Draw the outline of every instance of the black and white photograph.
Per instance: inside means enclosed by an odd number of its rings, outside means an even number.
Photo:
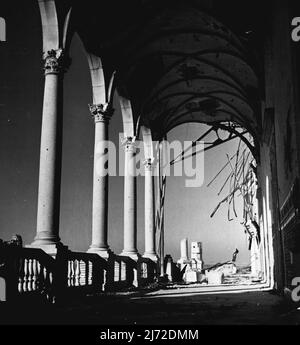
[[[85,334],[91,337],[87,344],[110,344],[176,342],[200,343],[206,326],[277,325],[300,325],[300,2],[289,0],[30,0],[22,1],[0,0],[0,334],[7,325],[93,326],[89,331],[68,329],[74,339]]]

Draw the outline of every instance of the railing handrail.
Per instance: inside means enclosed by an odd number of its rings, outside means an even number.
[[[137,262],[135,261],[131,258],[127,256],[122,255],[118,255],[114,254],[110,256],[112,257],[111,258],[115,260],[115,261],[119,261],[130,262],[130,263],[134,264]]]
[[[90,261],[94,262],[100,266],[103,266],[105,269],[107,265],[107,264],[106,260],[98,255],[99,254],[91,253],[79,252],[75,252],[70,250],[66,250],[63,254],[68,260],[75,260]]]
[[[46,267],[50,268],[53,270],[55,267],[55,259],[39,248],[33,248],[23,247],[11,246],[13,247],[8,249],[11,250],[17,253],[20,258],[29,259],[33,259],[37,260]]]

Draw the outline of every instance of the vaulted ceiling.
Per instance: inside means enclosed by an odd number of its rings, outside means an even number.
[[[148,124],[159,137],[180,124],[188,122],[201,122],[211,124],[229,121],[240,125],[257,135],[260,130],[259,82],[258,77],[260,67],[248,39],[255,30],[246,19],[244,24],[239,16],[243,8],[235,1],[228,1],[228,8],[208,0],[186,1],[149,1],[135,0],[119,2],[115,0],[95,11],[90,11],[90,21],[80,19],[89,14],[75,7],[75,14],[77,29],[87,49],[101,56],[106,71],[117,70],[118,91],[132,101],[135,117],[141,116],[142,121]],[[226,24],[215,17],[225,18]]]

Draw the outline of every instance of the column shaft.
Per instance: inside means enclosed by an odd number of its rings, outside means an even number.
[[[137,226],[136,211],[137,207],[136,200],[136,174],[135,145],[132,139],[133,138],[129,138],[125,144],[125,165],[124,188],[124,247],[122,255],[126,255],[135,258],[137,257]]]
[[[38,199],[37,224],[37,233],[33,245],[52,245],[59,242],[59,220],[60,198],[61,168],[62,142],[62,69],[59,61],[62,56],[62,50],[52,51],[47,52],[45,59],[45,82],[42,121],[40,156],[39,182]]]
[[[145,250],[144,257],[148,257],[156,261],[157,259],[156,251],[155,246],[155,226],[154,222],[155,217],[154,210],[154,202],[155,204],[154,195],[154,182],[153,169],[151,161],[147,160],[144,165],[145,165]]]
[[[108,163],[107,158],[108,142],[108,126],[109,120],[112,114],[112,109],[105,108],[105,105],[93,105],[89,107],[95,120],[95,133],[94,156],[93,188],[92,224],[92,243],[89,249],[89,252],[96,252],[102,256],[108,256],[109,251],[108,240]]]

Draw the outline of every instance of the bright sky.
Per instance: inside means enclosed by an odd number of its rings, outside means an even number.
[[[237,219],[232,210],[230,212],[230,217],[231,221],[228,221],[228,208],[226,203],[222,204],[218,210],[212,218],[210,216],[217,205],[229,192],[229,185],[227,184],[220,196],[216,196],[231,171],[229,164],[224,170],[208,188],[207,185],[227,162],[227,153],[231,157],[236,151],[240,139],[235,139],[218,147],[206,151],[204,155],[204,182],[202,186],[198,188],[185,188],[184,178],[174,177],[168,178],[167,183],[166,208],[166,243],[167,251],[172,252],[172,249],[178,256],[179,242],[181,238],[188,237],[190,241],[201,241],[203,244],[203,254],[205,263],[212,263],[224,261],[231,259],[232,254],[235,248],[239,248],[238,263],[247,263],[249,259],[249,252],[247,248],[247,241],[241,224],[242,220],[242,197],[236,197],[236,209],[238,217]],[[180,126],[172,131],[168,136],[169,140],[178,137],[184,140],[197,138],[209,128],[205,125],[197,124],[193,123]],[[212,133],[206,137],[206,141],[209,142],[216,140],[216,136]]]

